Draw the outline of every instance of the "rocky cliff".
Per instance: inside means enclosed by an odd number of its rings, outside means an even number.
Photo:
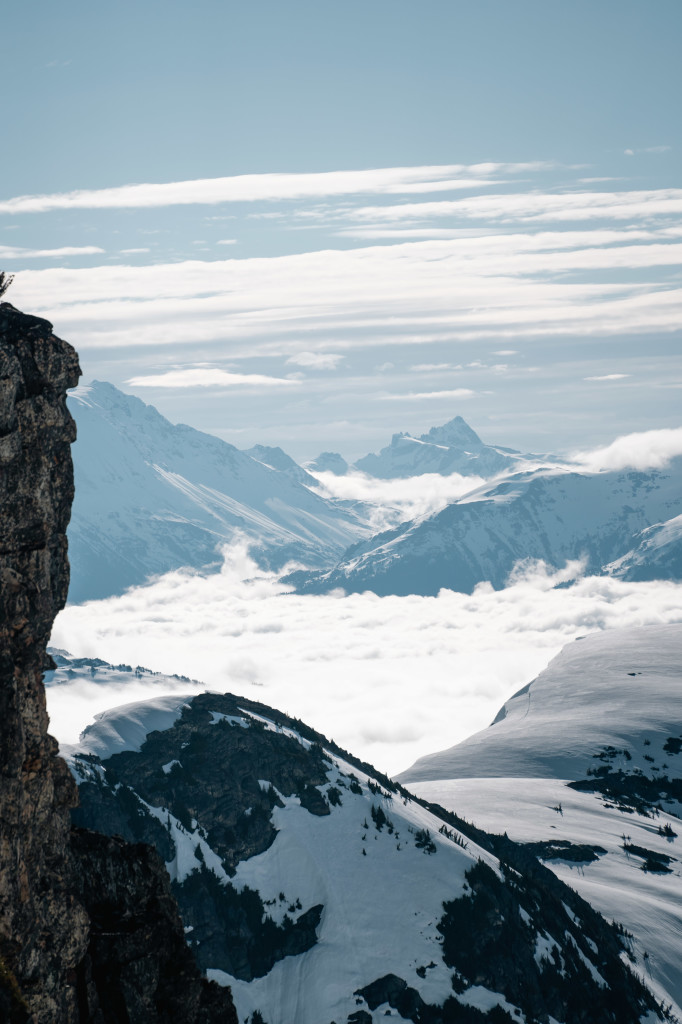
[[[54,618],[66,601],[69,575],[65,536],[73,497],[73,476],[70,449],[76,430],[65,403],[66,390],[77,383],[80,371],[75,350],[54,335],[49,322],[23,314],[6,302],[0,305],[0,613],[0,1020],[49,1024],[121,1021],[237,1022],[229,992],[203,980],[184,942],[182,927],[162,862],[151,849],[101,837],[89,831],[71,832],[70,811],[77,801],[76,788],[48,730],[42,673],[50,664],[45,651]]]

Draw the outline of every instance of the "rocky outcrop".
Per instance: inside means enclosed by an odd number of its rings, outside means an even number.
[[[48,321],[23,314],[7,303],[0,303],[0,503],[3,527],[0,537],[0,1019],[46,1024],[122,1021],[236,1021],[229,993],[204,981],[182,939],[182,928],[161,861],[154,851],[83,833],[72,840],[69,810],[77,803],[77,789],[49,734],[42,674],[51,663],[45,652],[54,618],[66,601],[69,575],[65,536],[73,497],[73,476],[70,449],[76,430],[65,403],[67,389],[76,385],[81,370],[73,347],[55,336]],[[105,890],[86,883],[86,877],[106,879]],[[167,987],[164,978],[182,978],[183,984]],[[101,941],[105,929],[110,941]]]

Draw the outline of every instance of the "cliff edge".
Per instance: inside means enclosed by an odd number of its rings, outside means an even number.
[[[77,1024],[133,1021],[199,1023],[237,1021],[229,991],[203,979],[187,947],[163,863],[150,847],[129,844],[84,830],[71,830],[70,811],[77,803],[76,786],[49,733],[42,673],[51,664],[45,650],[56,614],[65,605],[69,579],[66,534],[73,496],[73,474],[70,450],[76,428],[66,405],[66,391],[77,383],[81,371],[75,349],[54,335],[48,321],[21,313],[8,303],[0,303],[0,700],[0,1020],[46,1024]]]

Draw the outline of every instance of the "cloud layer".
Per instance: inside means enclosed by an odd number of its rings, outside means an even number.
[[[506,590],[496,592],[482,584],[472,596],[443,591],[438,598],[357,596],[298,596],[286,593],[273,576],[259,574],[240,546],[228,550],[222,572],[208,576],[173,573],[117,599],[66,608],[57,619],[51,642],[72,652],[190,676],[209,688],[245,694],[300,717],[380,768],[396,773],[421,755],[448,746],[488,724],[504,699],[535,676],[562,645],[578,635],[604,628],[681,620],[682,586],[669,583],[627,584],[607,578],[585,578],[565,588],[553,589],[555,583],[575,576],[576,566],[554,576],[540,565],[524,570]],[[140,692],[110,694],[78,685],[49,692],[52,727],[63,742],[71,741],[97,710],[143,696]]]
[[[78,190],[66,193],[18,196],[0,202],[0,214],[40,213],[54,210],[143,208],[201,204],[212,205],[228,202],[248,202],[299,199],[362,194],[422,193],[485,186],[498,175],[537,170],[550,165],[537,162],[524,164],[486,163],[471,165],[444,165],[314,173],[265,173],[164,183],[133,184],[98,190]]]

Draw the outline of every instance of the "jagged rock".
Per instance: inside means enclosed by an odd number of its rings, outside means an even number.
[[[70,811],[77,803],[77,789],[53,738],[49,736],[42,671],[55,666],[45,652],[54,619],[66,600],[69,578],[65,536],[73,497],[73,475],[70,448],[76,428],[65,404],[66,390],[76,385],[81,370],[73,347],[55,336],[48,321],[23,314],[7,303],[0,303],[0,501],[3,511],[0,553],[0,1013],[3,1020],[48,1024],[104,1024],[111,1021],[237,1022],[229,991],[208,986],[181,940],[181,926],[157,854],[107,839],[77,837],[72,847]],[[99,917],[102,896],[90,884],[95,877],[106,878],[110,917],[135,927],[135,943],[104,943]],[[182,991],[170,998],[161,978],[183,977]],[[135,974],[135,996],[145,1013],[131,1010],[128,973]],[[147,935],[154,946],[144,948]]]
[[[49,322],[22,314],[7,303],[0,304],[0,500],[4,514],[0,546],[0,752],[0,952],[36,1022],[78,1020],[76,993],[71,975],[86,951],[88,931],[87,914],[75,897],[69,848],[70,812],[78,797],[65,763],[57,757],[57,744],[47,733],[48,722],[42,676],[53,618],[65,603],[69,576],[65,536],[73,493],[70,447],[76,431],[65,403],[66,389],[76,385],[80,371],[75,350],[53,335]]]

